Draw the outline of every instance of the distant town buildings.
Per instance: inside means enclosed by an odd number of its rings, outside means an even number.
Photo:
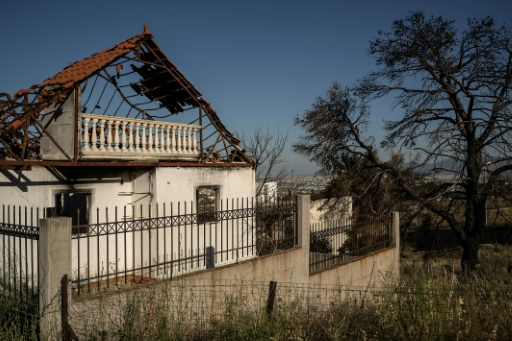
[[[321,191],[326,187],[328,178],[324,176],[294,176],[284,179],[279,185],[279,192],[284,193],[291,192],[297,194],[310,194]]]

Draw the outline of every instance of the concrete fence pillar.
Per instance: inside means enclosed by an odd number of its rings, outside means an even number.
[[[392,216],[392,223],[390,229],[391,229],[390,234],[391,242],[391,246],[396,246],[398,249],[400,245],[400,223],[399,212],[393,211],[395,212],[391,212]]]
[[[393,264],[394,270],[393,270],[397,277],[399,273],[400,259],[400,223],[399,212],[394,211],[390,214],[392,214],[392,222],[390,228],[391,247],[394,247],[394,260]]]
[[[61,338],[62,332],[62,327],[60,319],[61,295],[60,296],[61,282],[64,275],[68,275],[71,279],[72,256],[71,249],[71,218],[65,217],[58,217],[54,218],[40,219],[39,224],[40,228],[39,241],[39,296],[40,326],[41,338],[46,340],[57,340]]]
[[[298,240],[298,244],[302,249],[301,265],[306,267],[305,273],[309,274],[309,268],[310,234],[310,195],[297,195],[297,222]]]

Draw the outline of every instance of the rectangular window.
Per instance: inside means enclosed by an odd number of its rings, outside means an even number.
[[[216,216],[215,212],[219,209],[219,186],[201,186],[196,189],[196,210],[198,218],[198,222],[204,222],[216,220]]]
[[[57,216],[70,217],[72,218],[73,233],[77,233],[76,226],[85,225],[89,224],[89,211],[91,192],[63,192],[55,194],[55,212]],[[80,233],[84,233],[86,231],[81,228]]]

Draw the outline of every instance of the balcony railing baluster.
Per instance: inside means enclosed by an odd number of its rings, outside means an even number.
[[[135,119],[81,113],[80,118],[81,159],[147,159],[151,158],[170,159],[191,159],[196,160],[200,157],[197,145],[197,135],[202,127],[194,125]]]

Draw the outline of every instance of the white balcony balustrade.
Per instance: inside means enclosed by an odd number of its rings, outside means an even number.
[[[79,127],[81,128],[79,132],[82,159],[159,159],[198,160],[200,156],[197,135],[202,127],[198,125],[194,125],[135,119],[81,113]]]

